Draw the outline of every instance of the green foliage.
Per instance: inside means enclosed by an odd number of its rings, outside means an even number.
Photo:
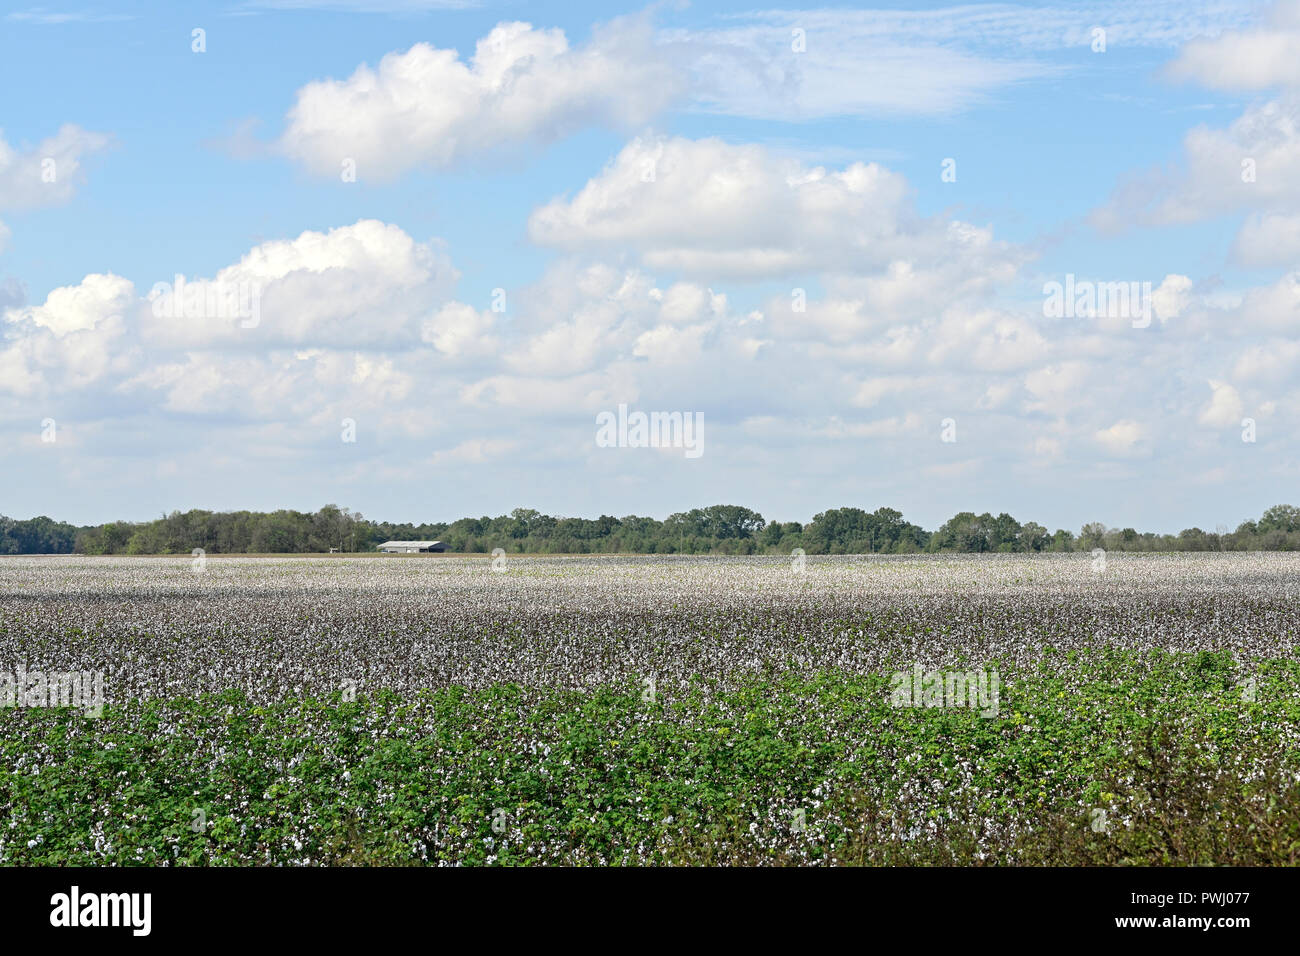
[[[888,674],[769,673],[728,689],[702,682],[681,694],[647,699],[640,686],[601,686],[583,694],[499,684],[476,692],[456,686],[403,698],[388,691],[354,701],[302,699],[258,707],[235,691],[189,699],[133,701],[93,721],[62,710],[8,710],[0,743],[1,863],[27,865],[535,863],[1295,863],[1300,846],[1300,808],[1290,730],[1300,716],[1300,661],[1294,658],[1254,661],[1259,693],[1247,701],[1235,682],[1229,653],[1172,654],[1104,648],[1049,655],[1034,666],[1002,665],[1000,713],[988,718],[969,708],[893,708]],[[1111,822],[1103,832],[1086,825],[1099,808]]]
[[[18,520],[0,516],[0,554],[69,553],[73,550],[77,530],[74,526],[42,516],[24,520]]]
[[[841,508],[819,513],[802,533],[803,547],[810,553],[821,554],[872,553],[906,553],[923,550],[930,535],[918,526],[905,522],[900,512],[889,508],[881,508],[870,514],[858,508]]]
[[[1280,504],[1267,509],[1258,522],[1246,521],[1234,532],[1188,528],[1176,535],[1141,534],[1132,528],[1109,529],[1101,522],[1085,523],[1078,536],[1059,528],[1053,535],[1035,521],[1022,524],[1009,514],[960,512],[932,533],[905,520],[900,512],[884,506],[873,512],[847,507],[820,512],[810,523],[765,521],[761,514],[737,505],[716,505],[673,514],[663,521],[648,517],[603,515],[596,519],[557,517],[520,507],[501,517],[462,518],[450,523],[401,524],[367,520],[361,514],[330,504],[313,513],[284,510],[268,513],[246,512],[177,511],[147,523],[114,522],[80,529],[42,516],[22,521],[0,516],[0,554],[64,553],[103,554],[186,554],[199,547],[210,553],[279,553],[368,552],[385,540],[440,539],[454,552],[489,552],[499,547],[510,553],[787,554],[800,547],[810,554],[842,554],[944,552],[983,553],[987,552],[1152,551],[1300,550],[1300,508]]]

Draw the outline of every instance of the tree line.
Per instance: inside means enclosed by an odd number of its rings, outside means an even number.
[[[737,505],[715,505],[670,515],[665,520],[635,516],[588,519],[552,516],[521,507],[499,517],[463,518],[450,523],[400,524],[366,519],[362,514],[331,504],[313,513],[285,510],[270,512],[177,511],[148,522],[118,522],[78,527],[43,516],[24,520],[0,517],[0,554],[190,554],[197,547],[208,553],[284,553],[369,552],[385,540],[442,540],[451,552],[487,553],[498,547],[512,553],[788,554],[798,547],[811,554],[964,552],[968,553],[1074,552],[1103,548],[1109,551],[1183,551],[1300,550],[1300,508],[1280,504],[1266,510],[1258,521],[1246,520],[1236,530],[1188,528],[1175,535],[1109,528],[1100,522],[1085,523],[1078,533],[1015,520],[1010,514],[959,512],[933,533],[905,520],[900,512],[885,506],[872,512],[848,506],[816,514],[810,523],[769,521],[753,510]]]

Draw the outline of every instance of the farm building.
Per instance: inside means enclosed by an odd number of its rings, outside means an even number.
[[[439,541],[389,541],[378,545],[378,551],[386,553],[415,553],[446,552],[446,545]]]

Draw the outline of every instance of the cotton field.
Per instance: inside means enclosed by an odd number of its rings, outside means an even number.
[[[1066,650],[1108,644],[1130,649],[1229,650],[1238,655],[1288,653],[1300,632],[1300,555],[1111,555],[1102,571],[1091,556],[742,558],[466,557],[297,559],[207,558],[200,569],[192,558],[10,558],[0,562],[0,659],[51,670],[103,670],[110,702],[238,689],[257,702],[329,693],[345,686],[404,693],[456,684],[482,688],[497,682],[575,689],[653,676],[662,691],[701,677],[727,679],[772,668],[837,667],[868,674],[900,659],[935,667],[989,658],[1033,660],[1048,646]]]
[[[1236,814],[1293,785],[1300,689],[1300,556],[1276,553],[736,558],[443,556],[342,557],[2,558],[0,566],[0,721],[5,721],[0,816],[0,862],[236,863],[1059,862],[1063,853],[1094,854],[1100,862],[1220,862],[1238,858],[1213,846],[1214,828],[1296,826],[1295,809],[1275,820],[1192,821],[1183,810],[1187,847],[1156,858],[1140,838],[1153,812],[1149,774],[1208,795],[1228,786]],[[64,674],[93,675],[103,683],[98,717],[48,693]],[[998,698],[977,709],[953,701],[952,676],[969,675]],[[917,703],[900,707],[895,687],[906,673]],[[936,674],[939,694],[923,700],[922,676]]]

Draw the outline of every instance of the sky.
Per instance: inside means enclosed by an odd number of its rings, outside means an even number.
[[[149,519],[177,509],[314,509],[333,502],[379,520],[433,522],[529,507],[555,515],[664,515],[714,503],[746,504],[770,520],[805,521],[829,507],[891,507],[928,528],[965,509],[1077,530],[1086,521],[1164,532],[1235,525],[1297,495],[1300,379],[1300,4],[1128,2],[762,8],[761,2],[632,5],[391,0],[240,0],[218,3],[9,4],[0,23],[0,514],[88,523]],[[637,413],[701,424],[651,445],[635,428]],[[622,409],[632,428],[601,434]]]

